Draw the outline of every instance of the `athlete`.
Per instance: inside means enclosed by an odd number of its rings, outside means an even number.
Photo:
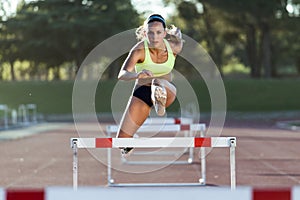
[[[142,26],[137,29],[136,34],[139,41],[130,51],[118,75],[118,79],[126,81],[135,80],[135,84],[133,93],[129,100],[121,121],[117,136],[119,138],[131,138],[148,117],[153,106],[154,106],[156,112],[159,116],[163,116],[165,113],[165,108],[171,105],[174,101],[176,97],[176,87],[171,83],[172,79],[172,75],[171,73],[174,66],[176,55],[182,50],[183,44],[182,35],[180,29],[172,25],[170,29],[167,28],[165,20],[160,14],[152,14],[147,18]],[[121,148],[122,155],[125,156],[132,152],[133,148],[129,147]]]

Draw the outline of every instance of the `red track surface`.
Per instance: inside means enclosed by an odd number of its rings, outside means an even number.
[[[79,137],[73,124],[64,124],[59,129],[46,131],[42,133],[19,139],[7,141],[0,141],[0,170],[0,187],[11,188],[27,187],[40,188],[50,186],[72,186],[72,151],[70,147],[70,137]],[[265,126],[256,127],[250,124],[244,125],[225,127],[221,136],[237,136],[236,158],[237,178],[237,186],[245,185],[259,187],[288,187],[300,184],[300,147],[299,149],[300,136],[299,132],[294,132],[286,130],[282,130],[275,127]],[[114,172],[115,181],[126,182],[196,182],[200,176],[199,168],[201,167],[197,158],[194,164],[186,165],[177,165],[165,166],[160,169],[156,166],[129,166],[120,162],[119,151],[115,149],[113,153],[113,159],[114,163],[119,169],[131,171],[147,171],[147,173],[140,173],[136,174],[120,172]],[[96,150],[89,151],[81,149],[79,152],[79,186],[94,186],[106,184],[106,166],[95,158],[102,158],[106,156],[105,150],[96,151]],[[229,150],[222,148],[214,148],[207,156],[207,184],[211,185],[230,186],[229,171]],[[99,136],[99,131],[97,125],[90,123],[80,125],[80,129],[84,132],[84,137],[95,137]],[[195,151],[196,158],[199,151]]]

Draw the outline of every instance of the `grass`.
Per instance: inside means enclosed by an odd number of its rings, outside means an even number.
[[[300,101],[299,103],[300,95],[300,80],[291,80],[285,79],[283,80],[231,80],[225,81],[226,90],[228,101],[228,110],[233,111],[275,111],[296,110],[300,110]]]
[[[227,111],[239,111],[244,112],[255,111],[285,111],[300,110],[300,80],[296,79],[288,80],[289,79],[277,80],[258,80],[243,79],[239,80],[224,80],[227,98]],[[6,104],[11,108],[17,108],[19,104],[25,104],[32,103],[37,104],[39,113],[48,114],[68,114],[72,113],[72,99],[73,81],[42,82],[36,81],[26,81],[22,82],[0,82],[0,104]],[[116,81],[109,80],[99,83],[95,97],[95,107],[97,112],[111,112],[111,103],[113,103],[113,107],[119,107],[120,112],[126,104],[131,91],[132,85],[124,82],[118,85]],[[198,97],[199,105],[201,111],[210,111],[210,98],[205,83],[201,81],[193,80],[191,84]],[[169,109],[171,111],[178,111],[180,105],[177,100]],[[85,98],[85,91],[82,91],[82,97]],[[119,90],[114,90],[116,86],[120,87]],[[123,90],[124,85],[128,90]],[[113,95],[113,101],[109,98]],[[119,102],[118,106],[115,102]]]
[[[11,108],[17,108],[21,104],[27,104],[32,103],[37,104],[38,112],[47,114],[52,113],[62,114],[65,113],[71,113],[71,108],[72,92],[73,82],[50,82],[28,81],[22,82],[0,82],[0,104],[7,104]]]

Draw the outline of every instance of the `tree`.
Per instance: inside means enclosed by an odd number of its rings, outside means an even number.
[[[11,66],[11,70],[12,78],[13,80],[15,78],[14,73],[13,62],[14,64],[14,58],[7,55],[9,51],[14,51],[15,49],[11,44],[10,42],[7,42],[7,40],[12,40],[12,38],[8,36],[7,35],[3,26],[3,24],[7,19],[9,17],[9,13],[7,12],[7,8],[11,7],[10,2],[11,1],[5,0],[1,1],[0,2],[0,45],[1,43],[0,48],[0,71],[1,75],[0,79],[2,79],[2,73],[3,71],[1,62],[2,63],[9,62]]]
[[[118,0],[114,1],[106,0],[48,0],[46,1],[34,1],[23,5],[18,11],[15,17],[9,19],[5,25],[8,33],[20,35],[20,43],[18,43],[18,51],[22,53],[17,54],[19,59],[31,61],[35,63],[45,63],[47,67],[55,72],[55,78],[59,80],[59,67],[65,63],[75,63],[76,71],[77,72],[81,63],[87,54],[99,43],[110,36],[126,29],[136,27],[138,22],[138,15],[129,1]]]
[[[263,66],[264,77],[272,77],[272,33],[276,24],[278,24],[276,16],[276,13],[280,12],[282,13],[286,12],[285,7],[282,3],[283,2],[278,0],[266,1],[262,0],[244,1],[229,0],[225,1],[219,0],[204,0],[204,2],[212,6],[212,7],[220,9],[230,14],[226,19],[231,25],[235,26],[245,33],[246,37],[246,45],[245,43],[248,59],[248,61],[251,68],[251,77],[261,77],[261,69]]]
[[[300,49],[300,37],[299,39],[300,31],[300,22],[299,18],[295,17],[285,16],[280,21],[280,25],[273,34],[274,36],[274,43],[277,45],[272,46],[272,52],[274,56],[274,58],[273,63],[277,70],[281,69],[285,66],[294,66],[297,71],[299,77],[300,73],[300,59],[299,55]],[[294,31],[289,31],[292,30]]]
[[[222,68],[225,63],[226,51],[226,42],[223,37],[228,37],[228,31],[226,25],[222,19],[224,14],[218,10],[211,8],[211,6],[207,4],[193,2],[191,1],[179,1],[177,5],[179,21],[183,21],[185,23],[181,24],[183,32],[197,41],[202,44],[203,44],[206,49],[214,61],[220,72],[223,76]],[[213,71],[212,75],[213,77],[215,73]],[[227,46],[229,46],[228,42]]]
[[[0,53],[2,57],[1,62],[3,63],[7,63],[10,65],[10,69],[11,79],[14,80],[15,80],[15,73],[14,64],[15,62],[18,58],[20,54],[19,55],[18,47],[19,41],[18,34],[16,33],[11,32],[7,29],[8,21],[1,21],[1,25],[0,44]]]
[[[237,57],[245,66],[249,66],[251,70],[251,77],[258,78],[263,76],[267,78],[277,76],[277,65],[284,64],[292,64],[287,62],[288,58],[293,60],[293,64],[299,65],[297,60],[299,52],[299,44],[298,40],[299,30],[298,26],[300,13],[300,0],[273,0],[269,1],[259,0],[248,1],[244,0],[239,1],[233,0],[193,0],[189,1],[179,0],[165,0],[165,3],[172,3],[177,4],[179,21],[182,22],[183,31],[204,45],[222,73],[222,65],[226,64],[229,59]],[[196,10],[200,3],[201,5],[203,13]],[[279,49],[285,49],[284,53]]]

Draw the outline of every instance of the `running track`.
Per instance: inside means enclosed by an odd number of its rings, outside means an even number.
[[[50,129],[44,129],[39,133],[22,138],[10,140],[0,140],[0,158],[0,187],[7,188],[42,188],[52,186],[72,186],[72,152],[69,145],[69,139],[72,137],[78,137],[73,123],[59,125]],[[275,127],[264,127],[244,126],[240,125],[236,126],[225,127],[221,136],[237,136],[237,156],[236,160],[237,166],[237,186],[268,187],[288,187],[300,185],[300,147],[299,149],[300,136],[299,132],[295,132],[279,129]],[[119,153],[117,149],[114,153],[114,162],[122,169],[132,171],[147,170],[149,173],[130,174],[126,173],[115,172],[114,175],[118,181],[141,182],[194,182],[196,177],[200,176],[198,159],[195,164],[187,165],[168,166],[157,170],[152,166],[122,166],[119,160]],[[79,186],[97,186],[106,184],[106,167],[95,158],[102,157],[107,154],[100,152],[90,152],[86,150],[80,150],[79,155]],[[218,149],[214,148],[207,156],[207,183],[212,186],[229,186],[229,153],[227,149]],[[80,129],[83,130],[86,137],[96,137],[99,131],[97,126],[92,123],[80,124]]]

